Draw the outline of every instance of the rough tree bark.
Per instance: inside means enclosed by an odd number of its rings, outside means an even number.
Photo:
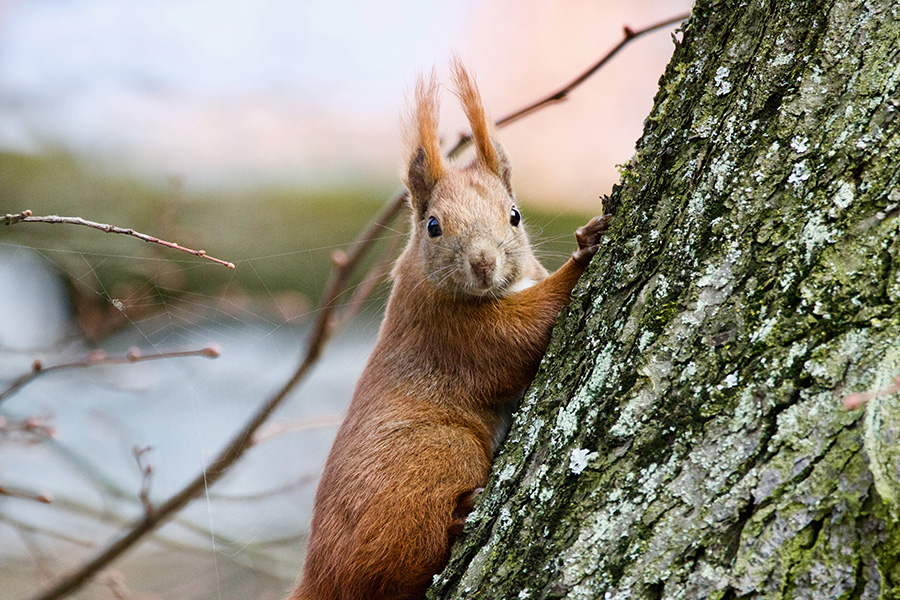
[[[699,0],[668,68],[636,152],[612,198],[616,221],[557,330],[541,371],[526,397],[493,474],[446,571],[437,578],[429,598],[712,598],[900,598],[900,398],[892,381],[900,375],[900,88],[900,7],[895,0]],[[844,410],[842,400],[852,392],[879,392],[859,411]]]

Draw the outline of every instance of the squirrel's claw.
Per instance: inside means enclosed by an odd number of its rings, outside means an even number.
[[[612,215],[608,215],[598,216],[593,218],[586,224],[575,231],[575,235],[579,249],[573,253],[573,259],[582,269],[586,268],[597,251],[601,238],[608,228]]]

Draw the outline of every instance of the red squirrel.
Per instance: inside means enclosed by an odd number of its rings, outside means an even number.
[[[438,85],[433,75],[427,81],[420,77],[415,92],[415,107],[407,134],[411,154],[405,179],[412,211],[412,229],[408,244],[392,270],[392,289],[378,338],[333,445],[318,488],[302,579],[291,596],[291,600],[398,600],[423,598],[432,577],[444,567],[475,497],[486,484],[495,451],[505,435],[510,411],[534,376],[547,345],[556,316],[569,301],[570,292],[594,254],[610,217],[596,217],[575,233],[579,248],[561,268],[550,276],[532,252],[511,187],[509,162],[495,137],[473,80],[458,60],[451,65],[459,97],[471,128],[476,157],[461,169],[444,161],[438,137]]]

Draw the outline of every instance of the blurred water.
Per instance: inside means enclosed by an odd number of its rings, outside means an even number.
[[[26,250],[9,247],[1,249],[0,258],[0,347],[8,351],[17,350],[30,350],[54,346],[66,335],[69,317],[62,284],[36,255]]]
[[[102,548],[121,524],[143,514],[139,498],[142,480],[133,449],[151,447],[142,460],[153,468],[148,496],[159,504],[200,472],[257,407],[282,384],[297,365],[306,329],[223,319],[185,327],[158,327],[154,333],[138,325],[101,344],[108,354],[119,354],[136,345],[145,353],[169,348],[165,340],[177,339],[179,348],[201,347],[216,341],[223,353],[215,360],[196,357],[59,372],[40,377],[0,404],[0,416],[10,425],[35,417],[53,426],[58,436],[50,441],[23,434],[0,433],[0,485],[53,496],[51,505],[0,495],[0,580],[27,594],[36,591],[35,573],[59,574],[62,565],[75,565],[94,551],[46,533],[50,531]],[[289,427],[324,420],[332,425],[278,435],[252,449],[231,473],[157,534],[157,542],[145,544],[138,563],[122,562],[125,582],[144,582],[144,591],[178,593],[182,598],[235,597],[247,591],[239,587],[225,593],[208,588],[227,581],[243,580],[247,569],[266,580],[252,589],[262,597],[276,597],[284,583],[293,578],[300,563],[302,540],[307,528],[316,479],[374,337],[371,325],[337,337],[312,375],[273,417],[271,425]],[[36,355],[47,366],[83,357],[90,349],[81,341],[62,342],[60,332],[71,332],[63,289],[53,274],[38,258],[21,251],[0,253],[0,390],[19,373],[27,372]],[[178,566],[209,572],[207,585],[185,590],[170,567],[160,567],[178,555]],[[95,584],[83,597],[107,597],[109,589]]]

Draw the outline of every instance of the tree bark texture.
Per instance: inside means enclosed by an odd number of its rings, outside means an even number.
[[[699,0],[668,67],[635,154],[612,197],[614,224],[558,326],[541,370],[516,417],[510,436],[446,571],[438,576],[428,598],[776,599],[900,598],[900,400],[893,383],[900,371],[900,9],[896,0]],[[859,411],[844,410],[842,400],[853,392],[871,392],[872,399]]]

